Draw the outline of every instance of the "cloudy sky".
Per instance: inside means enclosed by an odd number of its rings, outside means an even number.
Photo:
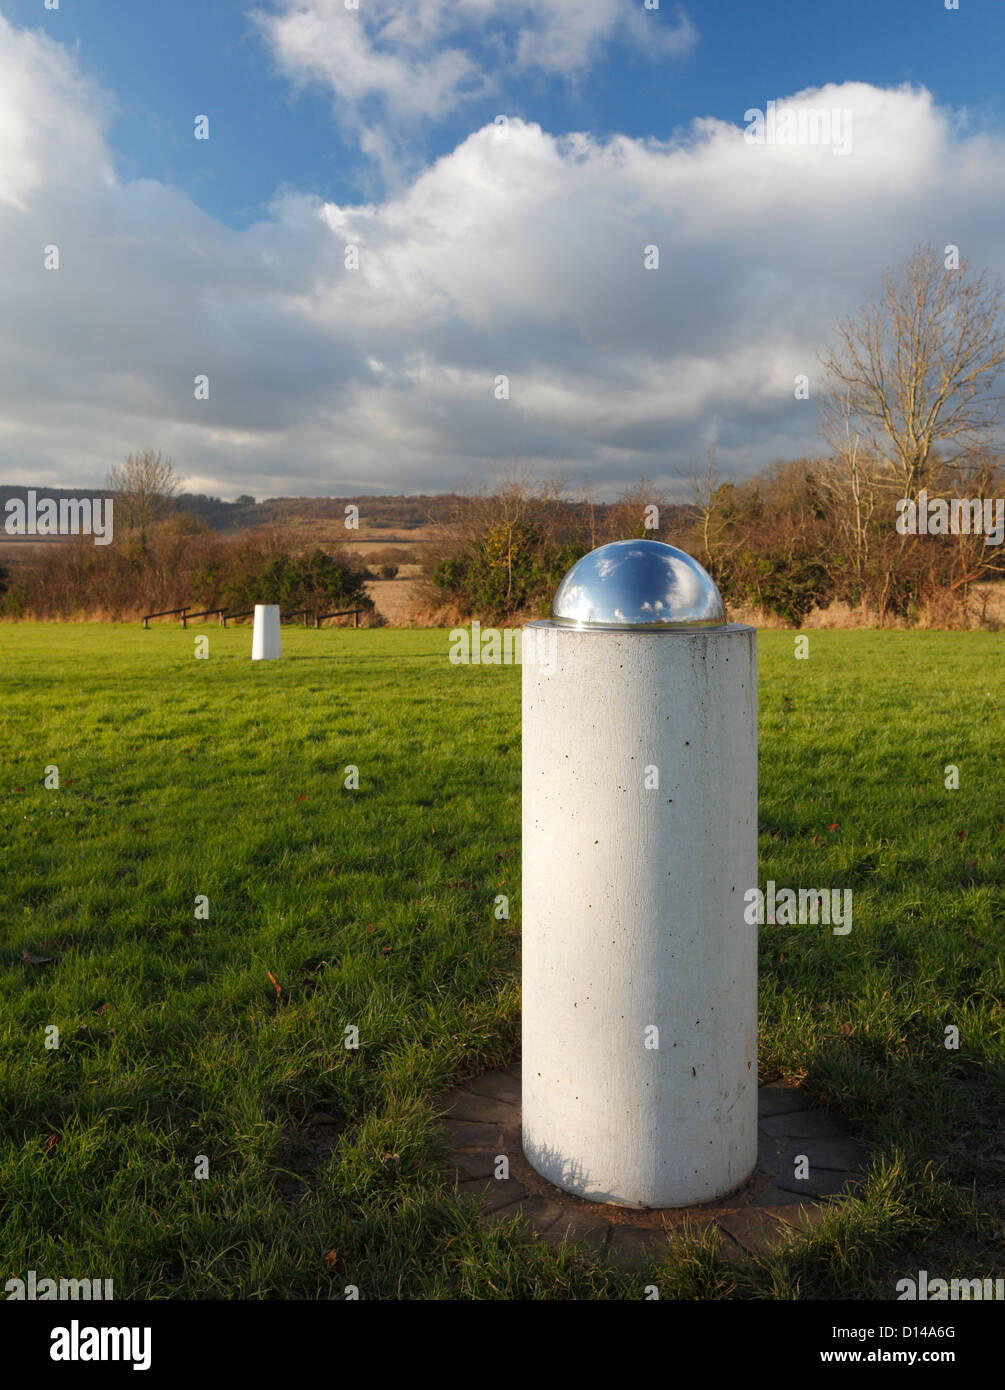
[[[712,442],[726,471],[740,474],[818,448],[819,357],[836,316],[854,311],[919,244],[950,245],[998,273],[1005,264],[1005,6],[971,0],[845,0],[839,5],[646,0],[357,0],[174,0],[0,1],[0,482],[90,487],[130,450],[163,449],[192,489],[224,496],[436,491],[490,482],[513,464],[612,496],[643,474],[671,488]],[[773,102],[777,123],[758,144],[752,113]],[[799,375],[809,377],[810,400],[795,398]]]

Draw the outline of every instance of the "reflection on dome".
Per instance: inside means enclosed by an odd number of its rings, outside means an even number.
[[[697,561],[673,546],[653,540],[625,540],[602,546],[577,562],[561,582],[554,597],[550,619],[559,625],[586,628],[632,628],[673,630],[683,628],[722,626],[726,621],[724,605],[714,581]]]

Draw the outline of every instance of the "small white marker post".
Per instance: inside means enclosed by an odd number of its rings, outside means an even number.
[[[255,606],[252,654],[252,660],[275,660],[281,657],[280,609],[278,605],[269,605],[259,604]]]
[[[757,680],[755,628],[727,623],[719,591],[702,566],[674,547],[645,539],[607,544],[577,563],[559,586],[546,628],[556,657],[546,666],[523,662],[523,975],[522,1118],[524,1155],[546,1180],[585,1199],[641,1207],[687,1206],[725,1195],[749,1178],[757,1159],[757,929],[744,922],[744,891],[757,886]]]

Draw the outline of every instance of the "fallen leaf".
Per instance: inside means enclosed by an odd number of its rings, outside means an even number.
[[[339,1258],[337,1250],[333,1249],[327,1252],[324,1257],[324,1263],[327,1268],[334,1269],[337,1267]]]
[[[277,1002],[282,991],[280,986],[271,972],[266,972],[275,989]]]
[[[55,1149],[60,1143],[61,1136],[55,1133],[50,1133],[46,1142],[44,1152],[49,1153]]]
[[[40,966],[52,962],[52,957],[36,955],[22,948],[21,956],[24,963],[34,966]]]
[[[839,830],[839,823],[833,822],[828,825],[828,830],[832,832]]]
[[[391,954],[393,950],[393,946],[387,946],[382,948],[380,953],[382,957],[387,957]]]

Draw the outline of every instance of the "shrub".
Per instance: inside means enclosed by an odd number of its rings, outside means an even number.
[[[554,589],[567,570],[586,551],[580,543],[570,541],[560,542],[545,537],[538,526],[527,520],[500,520],[470,537],[456,554],[440,561],[433,570],[432,579],[435,586],[465,613],[482,616],[489,621],[500,621],[526,610],[536,611],[550,602]]]

